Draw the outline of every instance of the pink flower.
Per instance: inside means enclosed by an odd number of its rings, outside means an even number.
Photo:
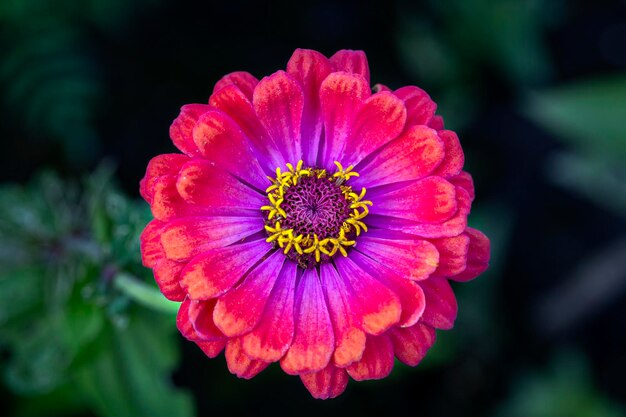
[[[141,238],[144,265],[153,269],[158,286],[167,298],[182,302],[177,320],[179,331],[212,358],[224,350],[229,370],[241,378],[251,378],[276,361],[287,374],[298,375],[315,398],[332,398],[344,392],[349,377],[357,381],[384,378],[391,372],[395,357],[412,367],[418,364],[435,341],[435,329],[451,329],[458,309],[449,280],[468,282],[486,269],[489,258],[489,240],[480,231],[466,227],[474,191],[471,175],[463,171],[464,156],[456,133],[444,129],[442,118],[435,115],[436,105],[424,91],[411,85],[394,91],[380,85],[370,90],[368,65],[364,52],[341,50],[329,59],[314,50],[296,50],[284,70],[259,80],[245,71],[228,74],[216,84],[208,104],[186,104],[170,129],[171,138],[181,153],[159,155],[150,161],[140,192],[150,206],[155,219],[148,224]]]

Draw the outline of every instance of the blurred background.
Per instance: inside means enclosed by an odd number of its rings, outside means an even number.
[[[609,417],[626,415],[626,41],[626,2],[622,0],[578,0],[320,1],[307,4],[292,1],[50,0],[0,0],[0,414],[11,416],[185,417],[215,415],[357,415]],[[228,373],[223,356],[208,361],[196,346],[181,339],[174,326],[175,307],[158,298],[150,271],[141,266],[137,238],[151,214],[138,194],[138,183],[151,156],[174,151],[167,129],[183,103],[206,102],[215,82],[228,71],[247,70],[260,78],[282,68],[297,47],[317,49],[329,56],[340,48],[363,49],[368,55],[373,80],[395,88],[412,83],[426,89],[437,103],[448,127],[458,132],[478,191],[469,224],[484,231],[492,240],[492,267],[473,283],[455,285],[460,307],[455,330],[438,333],[438,340],[421,365],[414,369],[398,363],[389,379],[351,384],[339,399],[324,402],[313,400],[298,380],[273,367],[247,382]]]

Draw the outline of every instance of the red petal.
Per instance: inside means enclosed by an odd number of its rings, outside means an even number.
[[[308,269],[303,272],[296,294],[294,311],[295,321],[295,331],[292,345],[280,363],[282,368],[286,373],[294,375],[302,373],[319,371],[327,366],[334,349],[334,339],[332,326],[317,272],[315,269]]]
[[[307,166],[315,166],[317,162],[317,158],[321,134],[323,126],[320,113],[320,102],[319,93],[321,84],[331,71],[331,65],[329,61],[325,56],[318,52],[313,50],[297,49],[292,56],[287,65],[287,73],[295,79],[300,82],[304,96],[304,105],[302,119],[301,137],[303,158]]]
[[[433,129],[423,126],[415,126],[410,128],[399,137],[388,144],[364,167],[357,170],[362,175],[353,181],[353,188],[366,186],[371,187],[392,183],[420,179],[432,173],[435,168],[440,164],[444,157],[444,144]]]
[[[429,95],[423,90],[414,86],[404,86],[393,93],[404,101],[407,111],[407,126],[420,125],[428,125],[431,121],[435,113],[437,106],[431,99]]]
[[[163,154],[152,158],[148,164],[145,176],[140,183],[140,192],[143,198],[149,203],[151,203],[153,198],[155,182],[162,176],[177,175],[181,167],[190,160],[188,156],[180,154]]]
[[[448,181],[455,185],[455,186],[464,188],[468,193],[471,201],[473,201],[475,197],[474,185],[473,180],[470,174],[465,171],[461,171],[458,175],[448,178]]]
[[[421,223],[440,223],[451,218],[457,212],[457,204],[454,186],[447,181],[440,177],[431,176],[398,189],[389,188],[390,192],[384,187],[370,191],[371,198],[375,203],[369,213],[401,218]]]
[[[170,127],[169,133],[174,145],[184,153],[190,156],[196,156],[200,153],[193,139],[192,132],[195,125],[199,117],[210,109],[209,105],[201,104],[190,104],[182,107],[179,116],[175,119]]]
[[[185,265],[184,263],[181,263],[167,259],[160,259],[154,267],[153,271],[156,282],[164,296],[170,300],[175,301],[183,301],[186,295],[180,285],[180,274]]]
[[[225,113],[216,109],[212,109],[200,117],[193,131],[193,138],[201,153],[205,158],[215,163],[232,174],[263,190],[267,187],[268,181],[259,163],[258,156],[254,152],[249,141],[235,122]]]
[[[438,329],[443,329],[447,330],[452,328],[457,314],[457,302],[451,287],[447,279],[439,277],[432,277],[419,283],[423,290],[426,301],[426,307],[422,317],[422,322]]]
[[[286,257],[280,251],[276,252],[250,272],[241,285],[227,293],[218,300],[214,314],[214,320],[219,329],[229,337],[237,336],[247,333],[256,326],[261,318],[264,309]]]
[[[356,164],[372,152],[395,138],[402,132],[406,119],[406,110],[402,101],[389,92],[380,92],[369,97],[357,113],[352,127],[352,131],[348,138],[345,149],[339,160],[345,165]]]
[[[176,186],[177,176],[163,176],[158,178],[154,185],[154,195],[151,204],[151,210],[154,217],[160,220],[167,221],[179,217],[183,217],[210,214],[208,208],[188,203],[180,195]]]
[[[457,135],[453,131],[447,130],[442,130],[438,132],[439,137],[443,140],[445,147],[445,156],[443,161],[439,167],[435,170],[435,174],[444,177],[448,177],[458,175],[463,167],[464,163],[464,155]]]
[[[278,361],[290,347],[294,334],[294,300],[297,266],[292,262],[286,262],[283,267],[265,308],[263,315],[258,326],[251,332],[241,337],[243,350],[251,358],[271,362]]]
[[[348,380],[348,376],[345,370],[330,365],[320,371],[301,375],[299,375],[304,385],[314,398],[319,399],[324,399],[335,398],[344,392],[347,386]]]
[[[419,323],[409,328],[394,328],[390,330],[388,334],[392,343],[395,355],[402,362],[410,366],[416,366],[423,359],[427,352],[432,346],[436,339],[435,328]]]
[[[443,130],[444,128],[444,122],[443,117],[439,115],[435,115],[431,120],[428,126],[436,130]]]
[[[282,150],[286,160],[296,163],[301,157],[302,153],[301,142],[301,122],[304,103],[304,98],[302,90],[297,82],[283,71],[279,71],[261,80],[254,91],[253,100],[254,108],[262,125],[273,139],[275,144]]]
[[[384,265],[393,265],[393,270],[402,277],[414,280],[419,280],[426,279],[429,275],[435,271],[439,262],[439,255],[435,247],[432,243],[419,239],[403,240],[389,239],[385,238],[384,232],[377,233],[372,229],[372,233],[359,237],[356,250]]]
[[[238,87],[247,98],[251,101],[254,89],[258,83],[258,79],[248,72],[242,71],[238,71],[227,74],[223,77],[216,83],[214,87],[213,92],[214,93],[227,86],[232,85]]]
[[[384,378],[390,374],[393,368],[394,360],[393,347],[391,342],[386,335],[374,336],[368,335],[365,350],[360,361],[356,362],[346,368],[349,375],[356,381],[380,379]]]
[[[213,314],[216,302],[216,300],[212,300],[208,301],[190,301],[189,306],[188,315],[194,329],[199,337],[204,340],[211,341],[219,340],[224,338],[224,334],[215,326],[213,319]]]
[[[261,239],[251,242],[212,249],[193,258],[187,265],[181,275],[180,284],[193,300],[204,300],[221,296],[239,282],[246,272],[262,258],[272,247]]]
[[[219,355],[224,348],[226,344],[226,339],[221,339],[223,340],[203,342],[197,341],[195,342],[202,351],[210,358],[214,358]]]
[[[470,238],[467,259],[467,265],[465,270],[459,274],[451,277],[450,278],[456,281],[464,282],[473,279],[482,273],[488,268],[490,257],[490,240],[481,232],[472,228],[466,228],[465,234]]]
[[[324,140],[321,158],[321,165],[326,168],[334,168],[333,164],[339,157],[351,132],[354,119],[363,102],[371,95],[368,84],[364,78],[341,72],[330,74],[322,83],[320,89],[320,98],[322,118],[324,122]]]
[[[380,334],[399,321],[401,316],[401,303],[398,297],[389,289],[377,280],[372,277],[350,259],[341,257],[334,260],[340,275],[350,283],[359,302],[362,319],[363,330],[371,334]]]
[[[218,211],[225,215],[232,213],[233,209],[252,210],[257,214],[260,207],[267,202],[267,198],[240,182],[231,175],[208,161],[202,160],[193,160],[184,165],[180,171],[176,185],[178,192],[183,199],[192,204],[200,205],[214,209],[212,212]]]
[[[192,217],[173,220],[164,228],[161,234],[161,241],[167,258],[174,260],[186,260],[206,251],[234,243],[263,229],[263,218],[259,217]]]
[[[370,73],[367,58],[364,52],[359,50],[358,51],[350,50],[340,50],[333,55],[330,59],[330,61],[335,71],[341,71],[359,75],[365,79],[369,86],[370,81]]]
[[[449,277],[460,273],[465,270],[467,261],[468,249],[470,240],[468,236],[464,235],[458,235],[460,236],[432,240],[432,242],[436,247],[440,257],[439,266],[434,274],[438,276]]]
[[[227,341],[225,355],[229,371],[240,378],[249,379],[255,376],[270,365],[268,362],[259,361],[250,359],[243,351],[240,338],[232,338]]]
[[[160,235],[165,223],[155,219],[146,225],[140,237],[140,245],[143,265],[149,268],[151,268],[155,266],[157,262],[165,256],[160,239]]]
[[[326,263],[320,265],[321,279],[322,287],[325,293],[335,338],[335,350],[333,356],[333,361],[336,366],[340,367],[344,367],[360,359],[365,347],[365,334],[361,329],[361,321],[357,303],[352,290],[347,282],[340,276],[332,265]]]
[[[189,340],[193,341],[202,340],[194,328],[189,318],[189,307],[192,300],[186,299],[181,303],[178,311],[176,320],[176,324],[179,331],[183,336]]]

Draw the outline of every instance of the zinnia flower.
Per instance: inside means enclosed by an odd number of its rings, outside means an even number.
[[[378,84],[371,90],[368,64],[364,52],[341,50],[329,59],[314,50],[296,50],[284,70],[259,80],[247,72],[232,72],[217,82],[207,104],[185,104],[169,130],[172,141],[182,153],[164,154],[151,159],[140,189],[154,216],[141,237],[143,261],[151,269],[162,292],[168,299],[182,302],[176,322],[181,333],[200,347],[211,359],[224,350],[229,370],[241,378],[251,378],[276,361],[287,374],[298,375],[315,398],[329,398],[342,394],[350,377],[356,381],[385,378],[394,366],[394,357],[411,366],[417,365],[435,341],[435,329],[451,329],[458,309],[449,280],[468,282],[486,269],[489,256],[489,241],[481,232],[467,227],[467,218],[474,195],[472,177],[462,170],[465,159],[456,133],[444,129],[442,117],[435,115],[436,105],[424,91],[411,85],[394,91]]]

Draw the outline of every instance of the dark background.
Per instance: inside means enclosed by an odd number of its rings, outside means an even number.
[[[0,5],[0,174],[2,182],[24,184],[45,168],[69,180],[95,170],[102,158],[114,163],[117,184],[127,198],[138,199],[138,182],[152,156],[175,151],[167,130],[182,104],[207,101],[214,83],[229,71],[247,70],[259,78],[284,68],[294,48],[313,48],[329,56],[343,48],[364,50],[369,58],[372,80],[391,86],[419,85],[436,101],[448,127],[458,132],[466,154],[466,168],[474,177],[478,194],[469,223],[492,238],[492,268],[474,282],[456,285],[460,309],[455,330],[438,333],[438,342],[416,370],[399,364],[386,381],[351,383],[340,398],[324,402],[312,400],[298,380],[273,367],[248,382],[229,375],[223,356],[209,361],[193,344],[178,340],[182,353],[174,373],[174,384],[192,392],[198,415],[269,415],[572,416],[625,416],[626,322],[626,1],[453,0],[449,1],[322,1],[306,4],[290,1],[242,1],[91,0],[83,2],[44,0],[1,0]],[[35,402],[47,394],[18,391],[5,379],[2,401],[14,415],[52,415],[24,409],[24,402]],[[70,410],[58,406],[57,415],[106,415],[88,402]],[[8,362],[13,355],[9,349],[3,357]]]

